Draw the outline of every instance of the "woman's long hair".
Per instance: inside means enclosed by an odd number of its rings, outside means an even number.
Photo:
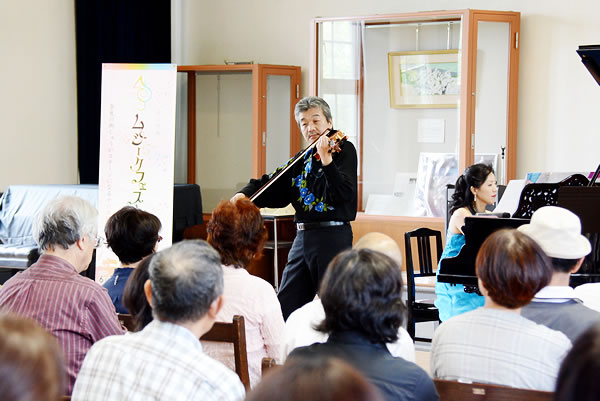
[[[495,172],[490,165],[479,163],[466,168],[462,175],[458,177],[455,186],[455,191],[452,196],[450,215],[451,215],[457,210],[463,207],[467,207],[474,215],[476,212],[473,205],[475,201],[473,193],[471,191],[471,187],[480,188],[490,174]]]

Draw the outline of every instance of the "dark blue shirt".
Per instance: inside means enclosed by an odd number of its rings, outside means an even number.
[[[129,311],[123,306],[122,301],[123,292],[127,281],[134,268],[116,268],[113,274],[106,282],[103,287],[107,289],[110,297],[116,309],[117,313],[129,314]]]

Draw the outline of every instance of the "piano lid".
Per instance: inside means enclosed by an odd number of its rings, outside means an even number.
[[[583,63],[587,68],[598,84],[600,85],[600,45],[581,45],[577,51],[581,58]]]

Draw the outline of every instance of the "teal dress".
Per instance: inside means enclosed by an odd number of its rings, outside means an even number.
[[[484,305],[484,297],[473,293],[465,293],[463,284],[453,284],[440,282],[438,281],[435,288],[436,294],[435,306],[438,308],[440,321],[444,321],[452,317],[475,309]],[[461,234],[453,234],[448,231],[446,242],[440,261],[448,257],[453,257],[457,255],[465,243],[465,237]],[[437,271],[439,274],[440,268],[439,263]]]

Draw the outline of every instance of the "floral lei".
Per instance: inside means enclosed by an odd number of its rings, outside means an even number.
[[[314,149],[310,152],[307,152],[304,157],[304,168],[301,174],[294,178],[292,178],[292,186],[299,187],[300,197],[296,200],[303,203],[305,212],[313,209],[318,212],[325,212],[329,210],[334,210],[334,207],[329,205],[323,201],[323,197],[317,199],[314,194],[310,192],[307,186],[306,178],[312,169],[312,157]]]

